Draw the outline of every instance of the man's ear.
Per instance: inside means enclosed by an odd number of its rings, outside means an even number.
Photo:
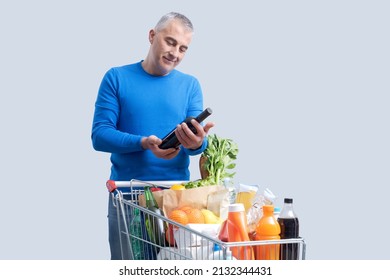
[[[151,29],[149,32],[149,41],[152,45],[155,36],[156,34],[157,33],[153,30],[155,29]]]

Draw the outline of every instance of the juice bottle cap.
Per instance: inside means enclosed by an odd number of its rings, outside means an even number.
[[[242,192],[251,192],[249,191],[257,192],[258,190],[258,186],[254,185],[250,185],[242,184],[240,183],[239,187],[239,191]]]
[[[293,199],[291,198],[285,198],[284,201],[284,203],[293,203]]]
[[[269,213],[273,214],[274,212],[274,206],[272,205],[264,205],[263,208],[263,212],[265,213]]]
[[[245,211],[244,204],[240,203],[236,203],[234,204],[230,204],[228,210],[230,212],[241,212]]]

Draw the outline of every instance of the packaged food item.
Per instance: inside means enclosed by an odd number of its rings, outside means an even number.
[[[249,210],[252,207],[254,199],[258,190],[258,186],[252,185],[250,185],[240,184],[236,199],[236,203],[242,203],[244,206],[246,214]]]
[[[259,190],[257,192],[253,200],[252,205],[247,213],[248,227],[249,235],[251,240],[254,240],[256,232],[256,228],[259,221],[263,214],[263,213],[262,209],[263,205],[274,205],[274,201],[276,200],[276,196],[272,193],[270,189],[266,188],[265,189],[262,194]],[[278,213],[275,214],[278,215]]]
[[[159,252],[157,255],[156,259],[159,260],[185,260],[192,259],[193,257],[189,248],[179,248],[167,247],[163,247]]]
[[[214,237],[217,236],[220,229],[220,224],[187,224],[185,228],[178,228],[173,230],[175,242],[178,248],[183,248],[200,246],[204,245],[202,244],[203,238],[199,233]],[[187,230],[190,229],[191,231]]]

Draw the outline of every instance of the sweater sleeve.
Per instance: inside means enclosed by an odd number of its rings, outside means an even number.
[[[207,137],[205,137],[202,144],[199,148],[195,150],[189,149],[184,148],[184,152],[188,155],[192,156],[200,154],[207,148],[208,142]]]
[[[99,88],[97,99],[95,103],[95,110],[93,120],[91,137],[93,146],[95,150],[104,152],[115,153],[125,153],[141,151],[143,150],[141,144],[142,136],[119,131],[117,126],[120,110],[118,91],[118,81],[115,74],[115,68],[108,70],[103,79]]]

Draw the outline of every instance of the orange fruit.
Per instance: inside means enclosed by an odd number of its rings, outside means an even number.
[[[183,206],[179,208],[177,208],[187,213],[187,211],[191,210],[192,209],[194,208],[190,206]]]
[[[200,209],[194,208],[192,208],[186,211],[185,211],[187,215],[188,219],[188,223],[200,224],[204,224],[205,223],[204,216]]]
[[[204,217],[203,213],[199,209],[189,206],[183,206],[179,208],[179,209],[185,212],[186,212],[187,215],[189,220],[189,223],[205,223]]]
[[[173,190],[184,190],[185,188],[185,186],[180,184],[175,184],[171,186],[170,189]]]
[[[174,221],[183,225],[184,225],[188,224],[189,220],[187,214],[183,210],[177,209],[175,209],[171,211],[168,217],[170,219]]]

